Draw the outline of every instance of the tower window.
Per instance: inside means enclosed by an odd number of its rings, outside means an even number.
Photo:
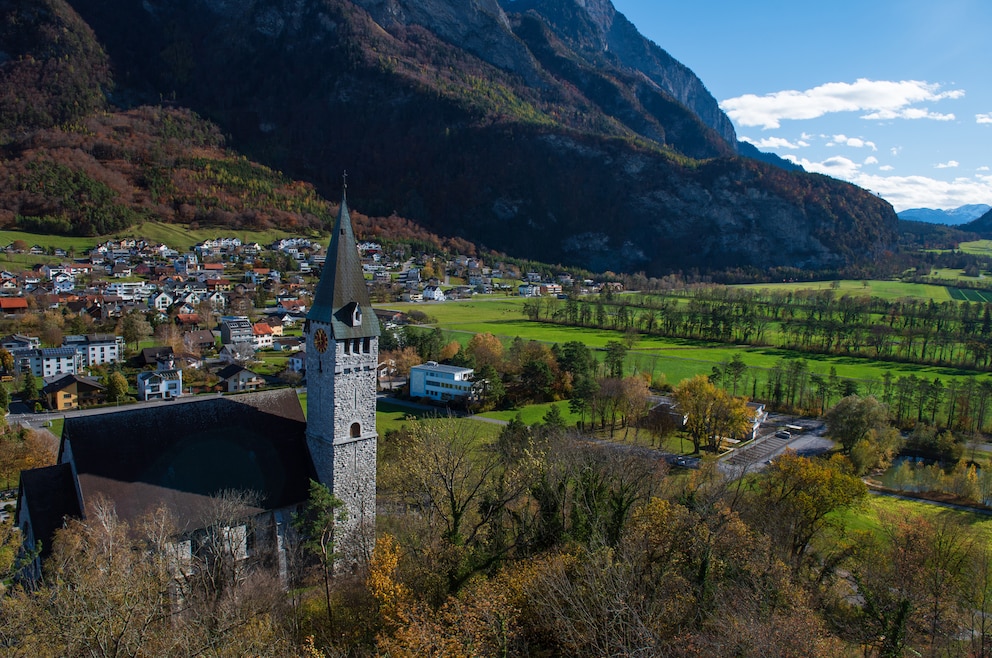
[[[356,422],[351,425],[350,430],[350,434],[351,438],[359,438],[361,435],[361,430],[360,423]]]
[[[367,337],[363,339],[363,346],[362,344],[363,353],[367,353],[366,354],[370,353],[370,342],[371,344],[370,338]]]

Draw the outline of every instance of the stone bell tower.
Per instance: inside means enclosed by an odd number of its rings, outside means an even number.
[[[337,568],[347,570],[370,556],[374,543],[376,500],[376,465],[377,435],[375,422],[379,324],[370,304],[347,204],[346,186],[319,282],[303,329],[306,341],[306,376],[308,397],[307,444],[319,478],[345,505],[348,520],[338,524],[335,533],[336,547],[341,556]]]

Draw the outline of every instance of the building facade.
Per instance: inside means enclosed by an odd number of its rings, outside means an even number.
[[[429,398],[436,401],[444,402],[470,399],[473,394],[473,369],[444,365],[431,361],[410,368],[410,397]]]

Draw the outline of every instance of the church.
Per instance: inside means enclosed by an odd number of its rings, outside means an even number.
[[[377,440],[375,417],[379,324],[369,302],[345,193],[332,235],[324,267],[305,323],[307,403],[306,416],[294,389],[282,389],[202,399],[70,418],[65,421],[56,465],[22,472],[15,516],[28,550],[41,543],[41,555],[34,568],[37,575],[41,560],[50,554],[53,536],[68,518],[92,517],[97,505],[112,503],[119,518],[132,524],[163,506],[172,514],[181,536],[191,537],[211,522],[217,497],[230,492],[242,492],[240,518],[250,518],[252,531],[243,535],[243,554],[264,548],[271,551],[283,576],[286,569],[285,547],[291,530],[292,514],[306,502],[311,479],[325,484],[344,504],[347,515],[335,529],[339,569],[351,570],[367,559],[374,544]]]

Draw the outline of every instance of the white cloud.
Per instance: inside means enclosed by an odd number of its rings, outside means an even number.
[[[878,163],[878,159],[873,156],[869,156],[869,157],[865,159],[863,164],[868,165],[873,165]]]
[[[988,166],[981,166],[976,169],[976,171],[981,172],[985,172],[990,171],[990,167]]]
[[[987,113],[983,114],[976,114],[976,122],[979,124],[992,124],[992,113]]]
[[[955,208],[963,205],[989,203],[992,198],[992,174],[977,174],[972,178],[957,178],[953,180],[941,180],[924,176],[896,176],[865,173],[857,163],[842,157],[834,157],[818,162],[790,155],[784,157],[811,172],[825,174],[851,182],[882,197],[894,206],[896,211],[919,207],[938,208]],[[883,172],[891,171],[894,167],[884,164],[877,169]]]
[[[891,155],[896,156],[898,156],[902,149],[902,147],[892,147],[890,150]]]
[[[784,138],[776,137],[763,138],[758,140],[747,137],[741,136],[740,140],[751,144],[760,149],[796,149],[810,146],[809,143],[803,140],[792,142]]]
[[[953,113],[945,114],[930,112],[925,108],[905,108],[899,111],[887,110],[880,110],[860,117],[867,120],[891,120],[899,118],[912,120],[919,119],[927,119],[939,121],[952,121],[956,118]]]
[[[864,139],[856,137],[848,137],[842,134],[840,134],[831,136],[831,141],[826,144],[829,146],[844,145],[855,148],[869,148],[873,151],[877,151],[877,148],[874,142],[864,140]]]
[[[765,129],[780,127],[781,120],[813,119],[829,113],[869,111],[867,118],[886,116],[890,118],[926,118],[945,120],[954,115],[942,115],[908,107],[918,103],[960,98],[965,94],[963,90],[940,91],[940,85],[919,81],[875,81],[861,78],[854,83],[834,82],[803,91],[787,90],[761,96],[750,94],[725,100],[719,106],[740,126],[761,126]]]
[[[937,169],[955,168],[959,166],[959,162],[954,160],[950,160],[945,163],[939,163],[933,166]]]

